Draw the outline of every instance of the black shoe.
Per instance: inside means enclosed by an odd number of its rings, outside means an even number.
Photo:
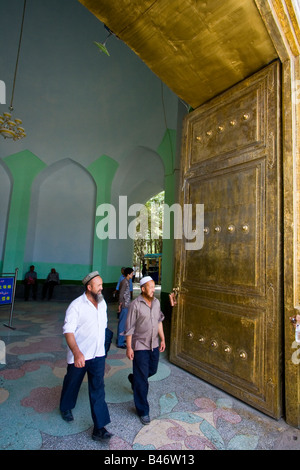
[[[92,436],[92,439],[96,441],[110,439],[113,435],[113,434],[109,432],[103,427],[103,428],[96,430],[98,429],[94,429]]]
[[[117,348],[122,349],[127,349],[127,346],[125,345],[121,345],[123,346],[117,346]]]
[[[145,416],[140,416],[140,419],[143,425],[149,425],[150,423],[150,419],[149,415]]]
[[[66,410],[68,411],[61,411],[61,415],[63,419],[67,422],[70,422],[74,420],[73,415],[71,410]]]
[[[133,374],[132,373],[128,375],[128,379],[131,384],[132,391],[133,389]]]

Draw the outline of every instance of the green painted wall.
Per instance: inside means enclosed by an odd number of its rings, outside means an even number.
[[[161,143],[158,149],[158,153],[161,157],[164,163],[165,171],[165,204],[172,206],[176,201],[177,189],[176,178],[177,178],[175,161],[176,159],[176,131],[171,130],[167,130]],[[174,257],[174,239],[164,239],[163,242],[162,271],[162,292],[171,292],[173,287]],[[174,227],[173,220],[171,220],[170,229],[170,234],[174,233]]]
[[[94,44],[106,35],[103,25],[78,1],[47,0],[34,2],[34,8],[27,8],[14,101],[14,117],[22,118],[27,137],[17,142],[0,138],[0,156],[4,171],[0,171],[0,199],[10,200],[7,219],[4,204],[1,216],[5,229],[1,231],[0,271],[12,272],[19,267],[19,279],[23,278],[30,264],[35,264],[39,279],[44,279],[53,266],[58,270],[62,279],[80,281],[89,269],[100,269],[106,282],[116,282],[120,275],[121,253],[126,253],[126,264],[130,260],[132,249],[130,242],[126,245],[99,240],[93,232],[93,216],[97,224],[96,207],[103,203],[115,202],[119,195],[128,195],[129,201],[142,203],[162,190],[166,189],[166,203],[174,200],[174,166],[176,131],[178,127],[178,111],[180,104],[177,96],[160,81],[124,42],[112,37],[109,43],[110,57],[100,54]],[[1,0],[0,37],[5,44],[0,57],[1,80],[5,81],[7,92],[7,104],[0,103],[0,114],[6,112],[13,85],[16,45],[14,40],[6,41],[20,26],[20,3],[16,0]],[[164,258],[163,288],[168,290],[172,283],[172,241],[165,241]],[[57,196],[52,199],[51,186],[56,187]]]
[[[109,157],[104,155],[91,164],[88,169],[95,181],[97,187],[96,208],[101,204],[110,204],[111,200],[111,187],[114,175],[118,167],[118,163]],[[97,237],[95,229],[94,234],[93,259],[93,264],[92,269],[101,272],[104,280],[111,280],[111,272],[112,268],[109,268],[107,262],[108,245],[109,239],[101,240]],[[117,271],[120,271],[119,266]]]
[[[62,280],[79,281],[91,270],[98,270],[102,275],[105,283],[117,282],[120,274],[120,266],[111,266],[108,261],[108,252],[109,240],[100,240],[94,231],[92,263],[83,264],[50,262],[42,262],[37,259],[33,259],[29,262],[24,262],[25,251],[32,195],[31,191],[34,180],[47,165],[30,151],[26,150],[6,157],[5,162],[11,173],[13,184],[8,219],[7,232],[3,258],[0,262],[0,268],[2,272],[14,272],[15,268],[19,269],[18,280],[23,279],[31,263],[35,265],[39,279],[45,279],[52,267],[56,268]],[[86,169],[92,177],[96,186],[95,212],[100,204],[111,203],[111,189],[113,180],[119,165],[115,160],[106,155],[102,156],[89,165]],[[167,130],[157,151],[164,164],[165,172],[164,178],[165,184],[165,203],[171,205],[176,201],[176,174],[174,165],[176,150],[176,131]],[[164,241],[163,245],[162,278],[162,290],[166,292],[171,291],[173,284],[173,239]],[[72,243],[72,240],[64,240],[63,233],[60,249],[63,253],[65,243]],[[78,220],[78,229],[84,232],[85,228]],[[56,223],[63,225],[65,221],[58,221]],[[95,230],[97,221],[95,217]]]
[[[13,178],[13,186],[10,204],[3,263],[2,272],[14,272],[15,268],[19,268],[19,275],[23,276],[23,264],[26,241],[31,195],[31,187],[35,178],[46,166],[39,158],[28,150],[6,157],[4,160],[10,171]]]

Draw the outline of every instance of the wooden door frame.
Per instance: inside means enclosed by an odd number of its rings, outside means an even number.
[[[300,30],[299,25],[300,17],[292,0],[254,0],[272,40],[282,64],[282,142],[283,164],[283,269],[284,327],[285,375],[284,379],[285,383],[284,391],[285,395],[285,418],[287,423],[295,427],[300,427],[300,348],[297,356],[294,340],[295,335],[294,328],[290,321],[290,317],[300,313],[300,226],[299,221],[300,217],[300,200],[299,196],[300,170],[299,154],[300,136],[300,80],[300,58]],[[299,97],[296,96],[294,91],[298,84]],[[296,353],[297,360],[292,360]]]

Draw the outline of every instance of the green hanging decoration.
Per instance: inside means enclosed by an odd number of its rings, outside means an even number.
[[[110,56],[110,55],[106,46],[106,43],[110,36],[112,35],[116,36],[115,35],[105,24],[104,27],[108,32],[109,33],[104,42],[102,43],[94,41],[94,43],[98,48],[100,52],[102,52],[108,56]]]
[[[94,41],[94,44],[98,47],[100,51],[104,53],[108,56],[110,56],[110,55],[106,47],[105,43],[106,41],[103,43],[101,43]]]

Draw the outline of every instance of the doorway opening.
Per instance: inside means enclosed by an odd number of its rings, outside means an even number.
[[[156,284],[161,284],[161,270],[162,262],[163,240],[163,212],[165,196],[165,192],[163,191],[150,198],[145,204],[148,217],[148,228],[147,233],[142,235],[137,230],[134,242],[133,261],[133,266],[136,272],[135,277],[136,281],[140,280],[143,276],[148,275],[152,277]]]

